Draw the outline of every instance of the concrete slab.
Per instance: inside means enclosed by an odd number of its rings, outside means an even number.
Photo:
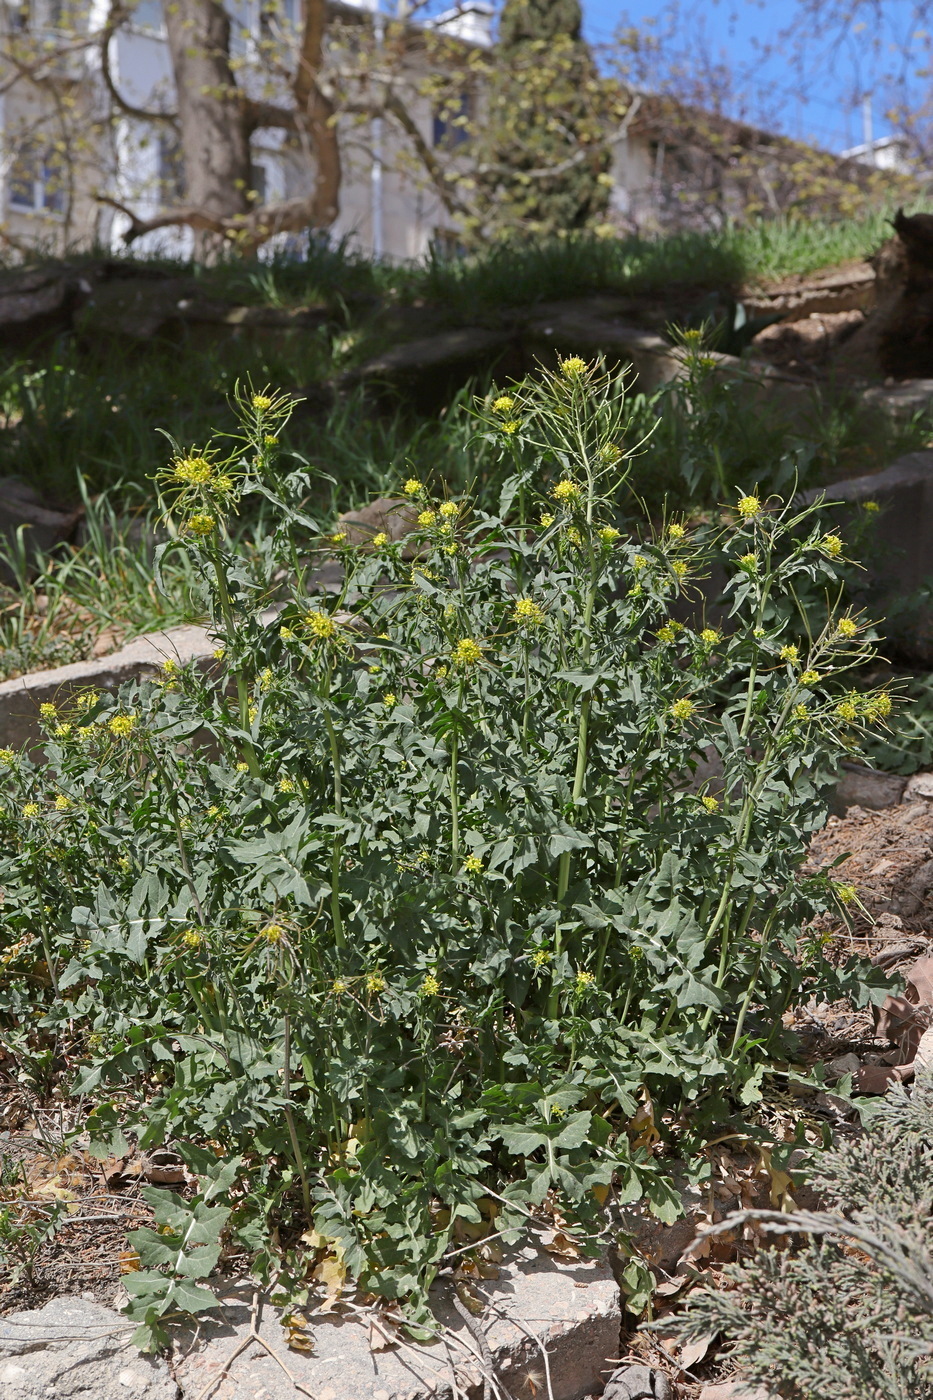
[[[443,1339],[429,1346],[409,1342],[376,1352],[370,1347],[370,1317],[338,1318],[332,1314],[312,1318],[314,1355],[289,1350],[274,1309],[265,1308],[258,1333],[282,1362],[282,1366],[256,1341],[234,1358],[228,1372],[223,1368],[249,1334],[250,1285],[225,1300],[225,1323],[203,1319],[197,1335],[178,1346],[174,1371],[186,1400],[195,1400],[214,1381],[203,1400],[294,1400],[296,1388],[283,1366],[314,1400],[470,1400],[481,1395],[484,1363],[480,1344],[450,1301],[449,1282],[435,1289],[435,1311],[446,1329]],[[501,1271],[499,1280],[471,1284],[486,1302],[484,1313],[473,1321],[483,1332],[494,1361],[495,1378],[503,1394],[526,1400],[536,1393],[547,1395],[547,1372],[555,1400],[578,1400],[600,1390],[618,1363],[621,1319],[619,1289],[606,1262],[562,1264],[530,1247]]]

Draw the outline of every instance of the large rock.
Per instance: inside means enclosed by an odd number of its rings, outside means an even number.
[[[404,394],[423,409],[436,407],[472,377],[489,371],[495,367],[502,378],[522,374],[524,366],[517,357],[514,334],[507,330],[482,328],[473,326],[444,332],[395,345],[342,376],[341,383],[345,388],[361,383],[372,389]]]
[[[485,1311],[476,1319],[486,1336],[500,1388],[517,1397],[548,1395],[543,1354],[546,1350],[552,1400],[578,1400],[600,1390],[617,1362],[621,1321],[619,1291],[608,1265],[600,1263],[561,1264],[529,1247],[501,1271],[498,1281],[472,1283],[475,1294],[486,1301]],[[401,1338],[398,1345],[380,1351],[371,1348],[369,1322],[328,1315],[313,1321],[314,1354],[289,1351],[275,1312],[265,1309],[259,1333],[315,1400],[450,1400],[454,1375],[460,1399],[482,1395],[481,1350],[474,1335],[438,1287],[434,1308],[447,1329],[447,1341],[425,1346]],[[248,1289],[224,1303],[228,1324],[202,1319],[197,1338],[180,1346],[175,1369],[187,1400],[193,1400],[212,1379],[218,1381],[211,1400],[294,1400],[295,1389],[277,1362],[254,1343],[225,1370],[225,1364],[249,1333]]]
[[[47,505],[31,486],[15,477],[0,478],[0,533],[13,544],[18,530],[24,526],[24,540],[28,555],[46,553],[59,543],[71,538],[83,514],[83,508],[66,510]],[[15,581],[4,564],[0,564],[0,577],[9,583]]]
[[[178,1400],[179,1390],[164,1360],[143,1356],[130,1343],[134,1325],[112,1310],[83,1298],[57,1298],[39,1310],[16,1313],[0,1318],[0,1397],[4,1400],[92,1400]]]

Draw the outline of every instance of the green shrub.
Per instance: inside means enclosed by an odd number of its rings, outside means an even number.
[[[685,1316],[674,1327],[685,1341],[723,1331],[744,1376],[789,1400],[929,1400],[933,1393],[928,1364],[933,1347],[933,1223],[930,1206],[933,1177],[933,1081],[924,1075],[909,1094],[902,1085],[892,1089],[870,1120],[867,1135],[817,1156],[814,1182],[827,1208],[813,1213],[744,1212],[723,1222],[726,1229],[756,1215],[765,1227],[782,1235],[797,1231],[812,1237],[798,1250],[761,1248],[752,1261],[725,1268],[728,1291],[705,1290],[693,1296]]]
[[[516,466],[494,514],[406,481],[418,531],[402,543],[323,534],[303,504],[313,485],[303,471],[283,473],[277,452],[290,403],[268,394],[239,394],[242,431],[231,441],[176,455],[161,479],[177,532],[160,556],[181,549],[201,575],[219,646],[209,672],[166,665],[160,678],[45,712],[47,762],[6,750],[0,881],[4,890],[3,1042],[25,1072],[48,1046],[83,1061],[71,1091],[94,1105],[89,1128],[102,1154],[132,1132],[145,1147],[173,1139],[207,1185],[193,1206],[300,1300],[317,1274],[406,1302],[411,1320],[429,1326],[427,1290],[452,1243],[463,1250],[489,1231],[513,1243],[532,1222],[559,1215],[589,1249],[608,1193],[672,1219],[680,1207],[662,1158],[629,1138],[636,1111],[687,1146],[738,1103],[755,1102],[770,1060],[782,1053],[781,1013],[802,996],[870,995],[860,968],[833,968],[803,928],[820,909],[845,905],[853,890],[799,873],[809,835],[824,819],[821,786],[829,769],[891,705],[886,693],[848,694],[832,678],[866,658],[859,619],[831,612],[801,645],[796,598],[817,583],[831,591],[845,550],[810,513],[745,495],[720,526],[691,529],[676,520],[639,545],[618,514],[629,422],[621,385],[575,358],[479,408],[486,446]],[[275,523],[247,567],[226,533],[240,501],[263,496]],[[180,1297],[151,1270],[133,1281],[141,1339],[158,1338],[158,1316]],[[177,1197],[143,1262],[185,1259]],[[728,576],[721,624],[705,622],[694,589],[714,566]],[[723,758],[719,792],[686,790],[691,764],[709,744]],[[192,1216],[200,1256],[178,1267],[184,1279],[208,1274],[217,1252]],[[338,593],[322,591],[314,566],[337,554],[346,571]],[[212,1207],[220,1171],[227,1206]]]

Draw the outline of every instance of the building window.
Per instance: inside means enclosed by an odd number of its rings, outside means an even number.
[[[295,29],[297,22],[297,0],[263,0],[259,12],[260,33],[262,37],[267,38],[273,37],[284,29]]]
[[[130,22],[134,28],[158,34],[162,33],[164,24],[161,0],[138,0],[130,15]]]
[[[463,94],[445,103],[433,117],[433,143],[435,147],[455,148],[469,139],[469,126],[472,116],[472,102],[469,94]]]
[[[267,203],[268,175],[266,164],[252,161],[250,165],[250,190],[255,196],[252,202],[257,205]]]
[[[64,212],[65,202],[64,176],[61,158],[30,143],[20,148],[10,168],[8,184],[9,207],[22,211],[60,214]]]

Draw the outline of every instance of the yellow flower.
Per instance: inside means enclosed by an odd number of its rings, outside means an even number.
[[[820,677],[818,672],[814,670],[805,670],[800,677],[801,684],[808,687],[814,685],[819,681]]]
[[[290,794],[296,792],[296,785],[294,781],[286,775],[279,779],[277,786],[278,791],[284,794]]]
[[[700,634],[700,639],[706,647],[713,647],[720,639],[720,634],[717,630],[710,628],[704,628]]]
[[[389,709],[393,708],[397,703],[397,697],[393,692],[388,692],[383,697],[383,703],[386,708]]]
[[[435,512],[429,509],[423,511],[418,515],[417,520],[418,525],[424,529],[430,528],[435,523],[436,519]]]
[[[544,948],[537,948],[532,955],[532,965],[537,969],[539,969],[547,964],[551,959],[551,952]]]
[[[333,544],[339,544],[343,542],[347,539],[347,531],[338,531],[331,534],[330,539]]]
[[[187,521],[187,527],[190,532],[198,536],[205,537],[211,534],[215,527],[215,521],[214,517],[208,514],[195,514]]]
[[[757,516],[761,511],[761,504],[759,498],[753,495],[746,495],[739,499],[737,508],[740,516],[746,519],[751,519]]]
[[[807,707],[804,703],[799,703],[794,706],[794,715],[799,720],[806,720],[809,716],[809,712]]]
[[[194,928],[190,928],[183,931],[180,936],[180,941],[183,946],[191,950],[195,950],[199,949],[204,941],[202,933]]]
[[[620,447],[613,443],[607,443],[600,447],[598,454],[601,461],[611,464],[619,460],[622,454]]]
[[[50,703],[43,703],[40,707],[40,715],[43,720],[47,721],[51,721],[57,718],[57,710],[55,705]]]
[[[872,720],[880,718],[886,718],[891,714],[892,702],[890,695],[885,692],[881,692],[870,698],[866,711],[867,716]]]
[[[562,503],[569,503],[580,499],[581,491],[579,485],[571,480],[564,479],[554,485],[551,492],[554,499]]]
[[[852,639],[857,635],[858,629],[857,623],[850,617],[844,617],[839,620],[837,627],[838,634],[845,639]]]
[[[574,990],[577,995],[582,994],[586,992],[595,985],[595,977],[593,973],[588,971],[581,970],[576,973]]]
[[[701,799],[702,804],[708,812],[713,813],[719,811],[720,803],[716,798],[710,795],[704,795]]]
[[[410,497],[419,495],[423,489],[423,485],[418,479],[410,478],[404,484],[404,494]]]
[[[683,581],[689,574],[689,567],[686,561],[680,560],[675,560],[670,563],[672,571],[679,581]]]
[[[77,698],[77,707],[86,710],[93,708],[97,703],[99,699],[99,694],[95,691],[87,691]]]
[[[272,407],[272,400],[264,394],[254,394],[252,398],[252,405],[259,413],[263,413]]]
[[[537,627],[545,622],[545,614],[542,608],[530,598],[521,598],[516,601],[513,610],[513,618],[520,626],[531,627]]]
[[[260,935],[265,941],[271,945],[276,945],[281,943],[286,936],[286,932],[283,926],[277,923],[271,922],[260,931]]]
[[[878,502],[874,500],[870,500],[863,503],[862,509],[869,514],[874,514],[880,512],[880,506]]]
[[[660,627],[656,634],[659,641],[666,644],[671,643],[676,640],[678,633],[683,630],[682,624],[675,621],[669,621]]]
[[[518,431],[521,426],[520,420],[506,420],[501,425],[501,430],[508,435],[513,435]]]
[[[548,529],[553,525],[555,517],[550,513],[545,512],[540,515],[540,524],[543,529]]]
[[[858,716],[858,710],[856,704],[851,700],[846,699],[835,707],[835,713],[842,719],[847,722],[852,722],[856,720]]]
[[[131,736],[138,722],[138,716],[125,714],[116,716],[108,722],[108,728],[113,736],[124,740]]]
[[[166,658],[161,665],[161,670],[163,677],[169,680],[173,680],[178,675],[179,669],[177,661],[173,658]]]
[[[338,997],[346,993],[348,989],[348,985],[343,978],[338,977],[334,979],[331,985],[331,994]]]
[[[55,726],[53,733],[55,737],[66,738],[72,733],[72,725],[69,723],[62,723]]]
[[[177,459],[174,465],[173,475],[175,479],[185,484],[198,486],[207,484],[211,479],[213,472],[212,466],[206,458],[202,456]]]
[[[37,818],[40,814],[40,805],[34,802],[29,802],[24,805],[22,810],[23,816],[28,819]]]
[[[440,505],[439,512],[440,516],[446,520],[451,520],[457,517],[459,513],[459,508],[454,502],[446,501]]]
[[[267,667],[261,671],[259,678],[260,689],[265,693],[271,689],[274,683],[274,674],[271,668]]]
[[[254,724],[259,714],[259,709],[258,705],[254,703],[250,703],[247,710],[248,717],[250,724]]]
[[[572,526],[567,531],[567,538],[570,544],[576,547],[580,547],[582,544],[582,538],[579,529]]]
[[[481,661],[483,657],[483,651],[480,645],[474,640],[470,638],[464,638],[458,642],[452,653],[452,660],[454,665],[469,668]]]
[[[647,567],[648,561],[645,557],[637,553],[633,558],[632,563],[633,570],[640,571]]]
[[[389,536],[384,532],[379,531],[372,539],[372,544],[374,548],[383,548],[389,541]]]
[[[826,534],[821,541],[821,549],[832,559],[837,559],[841,557],[843,553],[843,541],[838,535],[832,534]]]
[[[380,972],[376,971],[366,975],[365,980],[365,988],[368,993],[373,994],[377,994],[386,989],[386,983],[384,977]]]
[[[214,488],[217,493],[221,495],[229,495],[234,489],[234,480],[228,475],[220,475],[214,483]]]
[[[669,708],[669,712],[672,718],[679,723],[683,724],[690,720],[696,710],[696,704],[689,699],[683,698],[674,702]]]
[[[745,572],[751,574],[755,573],[757,569],[757,558],[755,554],[750,552],[742,556],[738,560],[738,566]]]
[[[683,540],[686,536],[686,529],[681,523],[673,522],[668,527],[668,532],[669,538],[676,541]]]
[[[249,767],[248,763],[244,762],[238,762],[236,765],[236,771],[242,773],[246,773],[249,771]]]
[[[514,401],[512,397],[507,395],[503,395],[496,398],[492,404],[492,410],[497,413],[507,413],[514,407]]]
[[[282,626],[279,630],[279,635],[282,640],[287,641],[294,640],[295,636],[294,630],[287,626]]]
[[[223,660],[226,654],[226,649],[222,646],[213,649],[212,655],[214,659],[219,661]]]
[[[444,548],[444,552],[449,556],[455,556],[458,552],[458,547],[456,543],[449,543]]]
[[[598,533],[600,539],[604,544],[610,545],[616,541],[620,536],[620,532],[615,527],[607,526],[599,529]]]
[[[266,434],[263,439],[264,445],[269,447],[278,445],[278,437],[274,435]]]
[[[319,610],[314,610],[307,613],[304,618],[304,622],[314,637],[321,639],[329,639],[335,636],[337,628],[333,618],[328,614]]]
[[[441,990],[439,981],[435,975],[429,973],[424,978],[418,990],[419,995],[423,997],[431,997],[438,996]]]
[[[834,892],[839,900],[846,905],[853,903],[858,899],[858,892],[855,885],[846,883],[834,884]]]
[[[799,659],[799,650],[797,646],[789,643],[781,648],[779,654],[779,659],[784,662],[791,664],[796,664]]]
[[[15,757],[15,751],[10,748],[2,748],[0,751],[0,763],[9,764],[13,762]]]
[[[560,361],[560,371],[567,379],[575,379],[586,373],[587,369],[587,365],[585,361],[578,356],[573,356]]]
[[[483,862],[477,855],[471,854],[466,857],[463,863],[464,871],[470,874],[477,874],[482,872],[483,868]]]
[[[435,673],[437,679],[442,680],[446,678],[448,674],[448,667],[441,665],[436,668]]]
[[[70,810],[72,804],[70,799],[62,793],[56,796],[54,805],[56,810],[60,812],[64,812]]]
[[[213,803],[207,810],[206,814],[209,820],[217,820],[223,813],[223,809],[219,806]]]

